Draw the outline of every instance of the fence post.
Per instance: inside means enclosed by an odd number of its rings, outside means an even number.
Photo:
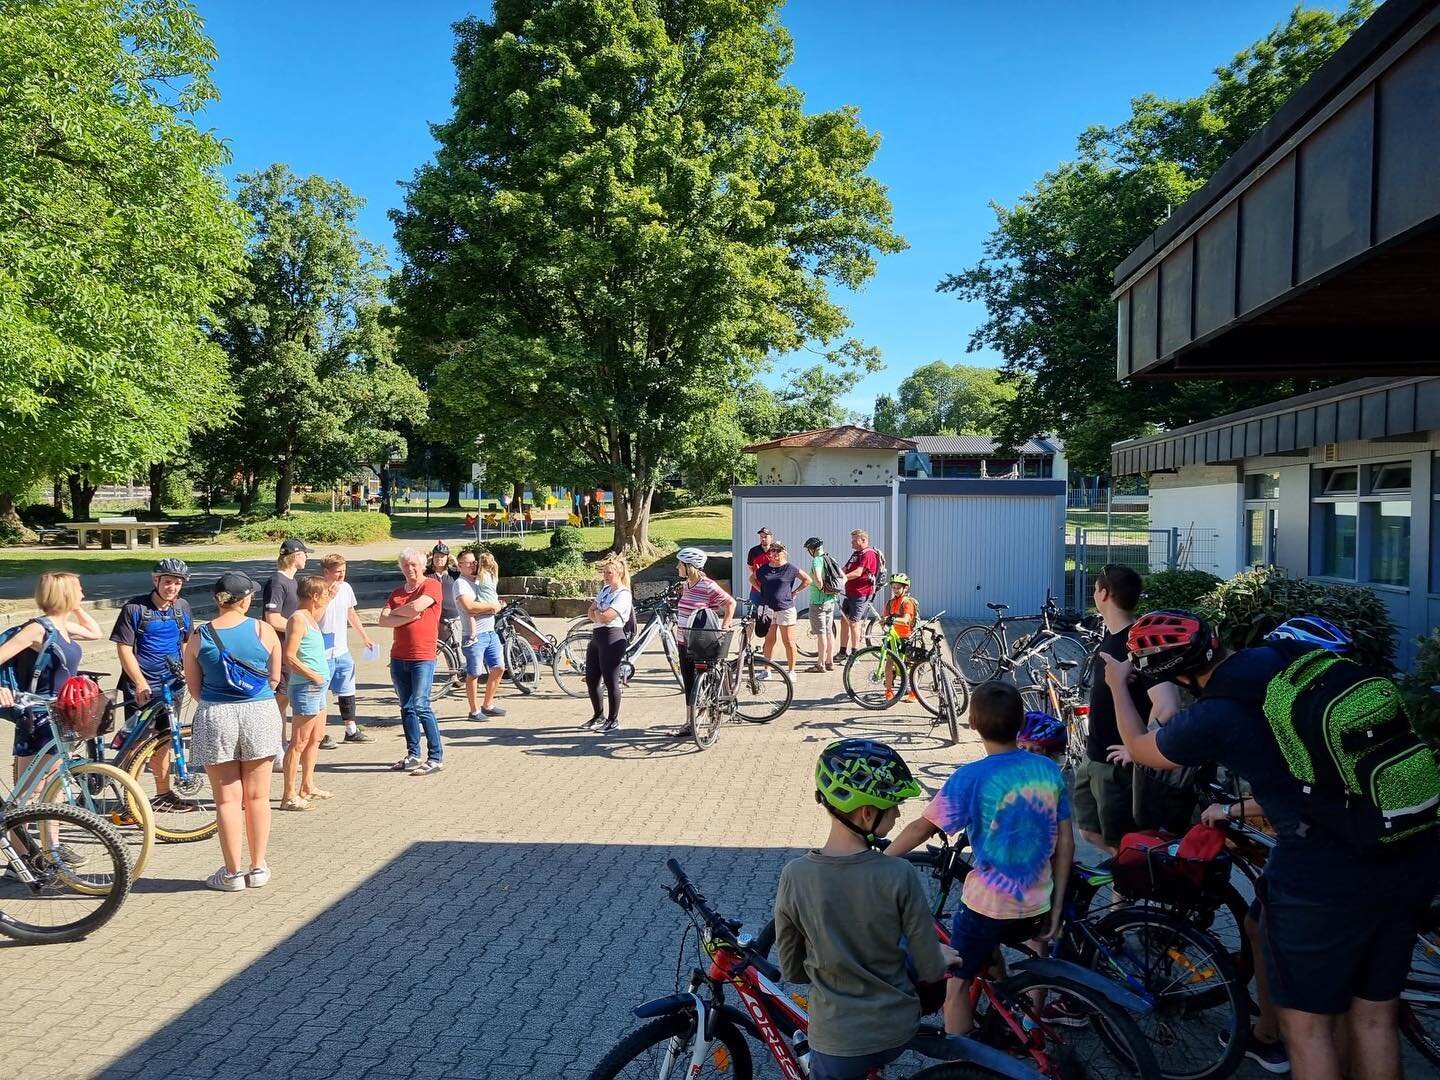
[[[1086,609],[1086,583],[1087,571],[1086,530],[1078,524],[1075,528],[1075,592],[1074,601],[1075,609],[1083,614]]]
[[[1167,565],[1167,569],[1174,570],[1178,568],[1179,557],[1180,531],[1178,527],[1172,527],[1169,531]]]

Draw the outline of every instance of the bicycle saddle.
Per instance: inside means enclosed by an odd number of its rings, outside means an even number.
[[[986,607],[997,612],[1008,610],[1009,604],[987,602]]]
[[[1059,660],[1053,665],[1062,670],[1071,670],[1079,666],[1079,661],[1073,660]]]

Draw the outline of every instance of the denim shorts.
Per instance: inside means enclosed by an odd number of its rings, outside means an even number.
[[[290,712],[292,716],[307,716],[325,713],[327,705],[327,685],[317,685],[307,680],[303,682],[291,682],[289,689]]]
[[[468,677],[480,677],[487,674],[492,669],[504,667],[502,648],[498,635],[492,631],[482,631],[470,642],[464,645],[462,649],[466,664],[466,673]]]
[[[327,688],[338,696],[353,696],[356,691],[355,662],[352,653],[344,652],[330,658],[331,673]]]
[[[968,979],[976,977],[989,965],[995,951],[1002,943],[1022,940],[1041,932],[1044,915],[1017,919],[996,919],[973,911],[962,905],[955,910],[952,920],[950,946],[960,954],[961,960],[957,970],[959,977]]]

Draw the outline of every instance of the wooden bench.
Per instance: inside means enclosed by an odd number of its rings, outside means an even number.
[[[166,535],[167,541],[204,541],[212,543],[217,542],[223,527],[224,519],[217,515],[182,519],[174,524]]]

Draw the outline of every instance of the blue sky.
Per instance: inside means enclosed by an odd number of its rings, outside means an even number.
[[[917,365],[937,359],[997,365],[998,355],[964,353],[968,339],[984,310],[933,291],[940,278],[974,263],[994,220],[990,202],[1012,203],[1040,174],[1072,155],[1077,134],[1089,124],[1122,121],[1132,97],[1147,90],[1174,97],[1194,95],[1210,81],[1212,70],[1286,18],[1294,0],[1214,0],[1185,4],[1124,0],[985,2],[969,0],[790,0],[782,15],[796,42],[790,77],[816,111],[853,103],[883,139],[872,173],[890,188],[897,228],[911,244],[909,251],[886,258],[865,291],[844,297],[858,336],[881,348],[887,367],[858,385],[848,404],[862,413]],[[451,23],[486,4],[412,0],[402,5],[382,0],[197,0],[220,54],[215,74],[223,97],[208,113],[208,123],[229,142],[234,158],[231,175],[283,160],[299,174],[316,173],[342,180],[367,201],[361,231],[396,254],[386,210],[403,201],[399,186],[434,151],[427,124],[448,117],[453,83]]]

